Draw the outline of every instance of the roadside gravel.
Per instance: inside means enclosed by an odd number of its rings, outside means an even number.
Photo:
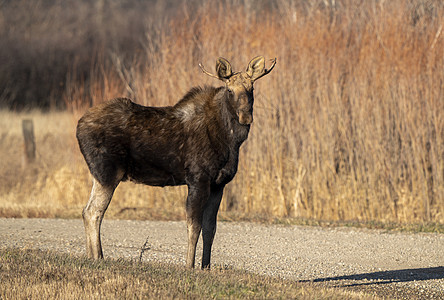
[[[212,264],[227,268],[242,269],[259,274],[277,276],[288,279],[311,282],[316,285],[340,287],[358,290],[363,290],[392,298],[444,299],[444,234],[408,233],[399,233],[349,228],[329,228],[257,224],[251,223],[219,222],[212,254]],[[132,259],[140,259],[142,247],[145,243],[147,249],[143,251],[142,261],[152,261],[185,265],[186,242],[186,226],[183,222],[104,220],[102,227],[102,240],[105,257]],[[84,255],[84,235],[82,220],[44,219],[0,219],[0,248],[10,247],[49,250],[77,255]],[[201,261],[201,239],[198,248],[197,265]]]

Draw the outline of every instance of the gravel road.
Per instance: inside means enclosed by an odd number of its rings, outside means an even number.
[[[372,230],[348,228],[328,228],[293,226],[269,225],[250,223],[219,222],[212,253],[212,264],[220,265],[227,268],[242,269],[252,272],[322,285],[369,291],[392,298],[444,299],[444,234],[406,233],[385,232],[380,230]],[[180,264],[185,265],[186,242],[186,226],[184,222],[104,220],[102,227],[102,240],[105,257],[139,259],[142,247],[146,241],[147,249],[143,252],[142,260]],[[44,219],[0,219],[0,248],[8,247],[52,250],[84,256],[84,235],[82,220]],[[197,263],[201,263],[201,238],[198,249]]]

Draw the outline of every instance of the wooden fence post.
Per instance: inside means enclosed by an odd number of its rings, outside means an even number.
[[[431,209],[434,203],[434,188],[433,171],[432,158],[431,147],[431,143],[428,141],[425,146],[426,150],[425,161],[425,172],[427,187],[427,197],[424,197],[424,213],[425,213],[424,217],[425,221],[430,222],[432,218]]]
[[[36,157],[36,147],[34,134],[34,130],[33,121],[30,119],[26,119],[22,120],[22,126],[24,141],[24,150],[23,163],[23,167],[27,167],[29,164],[34,162]]]

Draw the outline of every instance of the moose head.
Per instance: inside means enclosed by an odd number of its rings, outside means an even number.
[[[249,63],[246,71],[244,71],[233,73],[231,65],[225,58],[219,57],[216,62],[216,70],[217,76],[205,70],[202,64],[198,64],[205,74],[225,82],[226,87],[233,96],[229,98],[232,100],[231,106],[235,110],[239,123],[243,125],[250,125],[253,121],[253,104],[254,100],[253,93],[253,85],[256,80],[268,74],[274,67],[276,63],[276,59],[271,60],[272,64],[269,69],[265,69],[265,60],[263,56],[259,56],[252,59]]]

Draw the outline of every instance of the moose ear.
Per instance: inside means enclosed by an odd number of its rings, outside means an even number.
[[[263,56],[259,56],[252,59],[249,64],[246,71],[247,74],[253,81],[260,77],[264,72],[265,66],[265,60]]]
[[[232,68],[230,63],[225,59],[221,57],[219,57],[216,62],[216,72],[219,78],[219,79],[223,80],[227,79],[232,76]]]

